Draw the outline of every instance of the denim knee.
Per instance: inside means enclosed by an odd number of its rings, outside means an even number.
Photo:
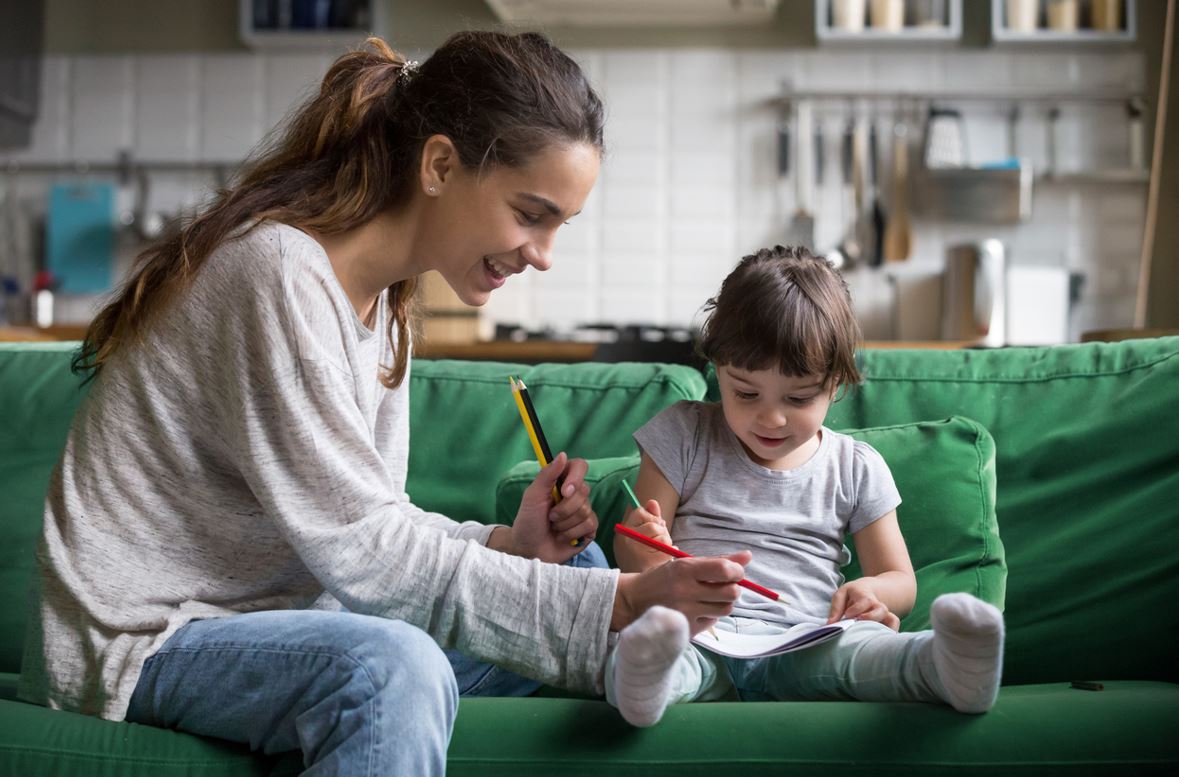
[[[420,629],[403,622],[374,617],[354,618],[346,638],[347,649],[340,657],[352,663],[354,679],[368,684],[373,696],[387,699],[393,708],[414,711],[414,716],[421,718],[423,724],[435,715],[451,725],[457,713],[458,689],[448,658],[430,636]]]

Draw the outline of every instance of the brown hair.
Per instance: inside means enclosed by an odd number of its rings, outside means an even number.
[[[744,370],[762,370],[776,367],[782,374],[791,376],[824,375],[826,385],[844,386],[861,382],[862,378],[855,362],[855,351],[860,342],[860,330],[852,310],[850,294],[844,279],[825,258],[812,255],[806,248],[775,246],[744,257],[723,282],[719,294],[705,303],[706,318],[699,345],[700,356],[718,366],[730,365]]]
[[[386,210],[404,205],[412,194],[424,140],[442,134],[453,142],[464,167],[481,173],[500,166],[518,167],[552,144],[583,142],[602,150],[604,107],[577,64],[542,35],[531,33],[462,32],[452,36],[417,69],[379,38],[369,38],[366,48],[339,56],[325,76],[318,92],[295,112],[285,130],[263,143],[234,186],[219,191],[213,203],[175,235],[141,253],[134,274],[92,322],[73,364],[75,371],[99,370],[115,352],[140,341],[146,328],[189,283],[211,252],[240,226],[256,219],[272,219],[321,234],[340,233],[360,226]],[[397,328],[395,361],[380,378],[388,388],[401,384],[408,366],[416,277],[392,285],[387,291],[390,314],[387,335],[393,343],[393,326]]]

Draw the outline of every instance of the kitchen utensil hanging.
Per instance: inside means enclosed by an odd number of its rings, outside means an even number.
[[[786,245],[797,245],[812,249],[814,244],[814,218],[810,200],[811,178],[813,170],[813,160],[810,149],[812,141],[812,108],[809,103],[800,102],[795,104],[793,127],[793,135],[795,139],[793,176],[795,186],[796,208],[786,232]]]
[[[890,210],[883,243],[883,253],[886,261],[902,261],[908,258],[911,252],[912,232],[909,217],[908,188],[908,131],[903,114],[898,112],[892,135],[892,180]]]

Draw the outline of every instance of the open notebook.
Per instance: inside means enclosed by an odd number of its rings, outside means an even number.
[[[737,658],[752,658],[772,656],[802,649],[821,643],[841,633],[857,620],[843,620],[832,624],[799,624],[781,633],[768,635],[744,634],[726,631],[719,627],[712,632],[704,631],[695,636],[691,641],[698,646],[714,653]]]

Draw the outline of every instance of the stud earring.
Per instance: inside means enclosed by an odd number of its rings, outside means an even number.
[[[438,193],[437,192],[437,188],[433,186],[429,186],[427,190],[429,194],[433,195]]]

